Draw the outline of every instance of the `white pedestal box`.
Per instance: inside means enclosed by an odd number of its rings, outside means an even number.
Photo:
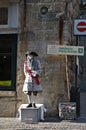
[[[44,120],[44,105],[42,104],[36,104],[37,108],[32,107],[28,107],[27,109],[28,104],[23,104],[19,107],[18,112],[19,110],[19,119],[23,122],[28,122],[32,123],[35,122],[39,122],[40,120]]]

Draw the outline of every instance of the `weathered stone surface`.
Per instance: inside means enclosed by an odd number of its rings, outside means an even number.
[[[44,106],[48,109],[47,114],[56,116],[58,112],[58,105],[59,101],[67,101],[67,86],[65,83],[67,77],[66,76],[66,60],[64,56],[51,56],[53,55],[48,56],[47,53],[47,47],[50,43],[51,45],[55,44],[59,44],[59,19],[56,18],[56,14],[60,13],[65,11],[66,7],[66,5],[65,1],[59,1],[55,0],[51,2],[51,0],[46,1],[42,0],[35,2],[34,0],[32,1],[28,0],[27,17],[27,27],[28,27],[26,43],[27,41],[27,48],[26,50],[30,50],[29,51],[33,50],[38,52],[39,56],[42,66],[42,74],[40,78],[43,89],[43,91],[41,95],[40,93],[37,99],[39,103],[44,103]],[[74,10],[72,7],[70,11],[70,7],[71,7],[75,6],[76,2],[74,3],[69,2],[68,5],[67,15],[68,19],[63,20],[63,24],[62,41],[63,45],[72,43],[71,42],[72,37],[71,39],[72,14],[70,15],[71,10],[74,11]],[[42,6],[44,6],[48,8],[48,11],[46,15],[42,15],[40,11],[40,10]],[[22,100],[26,102],[27,102],[26,96],[24,96]],[[24,48],[21,53],[23,57],[24,52],[25,53],[25,49]],[[25,47],[26,49],[26,45],[24,44],[23,48]],[[23,70],[23,65],[21,69]],[[24,60],[22,59],[21,59],[22,61]],[[20,80],[22,78],[21,76]],[[70,19],[71,21],[69,22]]]
[[[86,130],[86,117],[84,120],[83,118],[71,121],[70,120],[68,121],[63,121],[65,120],[60,121],[57,117],[55,118],[46,118],[45,121],[37,123],[33,124],[35,123],[26,123],[22,122],[17,118],[0,118],[0,129],[3,130],[10,130],[8,129],[13,130]]]
[[[38,52],[42,67],[42,73],[40,77],[41,84],[44,91],[37,96],[38,103],[43,103],[45,107],[48,111],[47,110],[47,115],[57,116],[58,112],[58,107],[59,101],[66,101],[68,100],[67,91],[67,85],[66,68],[67,64],[66,61],[65,56],[52,55],[48,55],[47,52],[47,48],[49,44],[51,45],[55,44],[59,45],[61,39],[63,45],[68,44],[66,45],[70,44],[73,38],[72,30],[73,22],[73,18],[75,18],[79,12],[78,9],[78,4],[77,0],[69,1],[68,0],[68,4],[67,8],[66,5],[65,0],[27,0],[26,16],[24,16],[24,6],[22,2],[20,3],[19,8],[19,27],[21,28],[21,32],[18,34],[17,55],[17,71],[16,76],[17,74],[16,81],[16,94],[12,93],[5,93],[1,94],[0,106],[1,112],[0,111],[0,116],[15,116],[18,108],[19,107],[21,103],[27,103],[27,99],[25,94],[23,94],[22,90],[24,81],[23,64],[25,57],[25,53],[27,50],[30,51],[34,51]],[[63,20],[62,31],[59,27],[59,18],[56,18],[56,15],[61,12],[65,12],[66,17],[63,18]],[[40,11],[40,10],[42,6],[48,7],[48,11],[46,15],[42,15]],[[6,98],[9,94],[11,98]],[[70,76],[71,71],[67,72]],[[72,82],[72,80],[70,80],[70,85]],[[59,34],[61,30],[62,32],[63,33]],[[72,78],[73,76],[73,70],[72,72]]]
[[[14,97],[3,97],[5,98],[0,98],[0,117],[15,117],[16,115],[16,98]]]

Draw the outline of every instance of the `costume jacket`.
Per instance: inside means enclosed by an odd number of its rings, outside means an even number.
[[[36,91],[37,92],[41,92],[42,90],[40,83],[39,78],[41,71],[41,66],[39,60],[25,60],[24,63],[24,69],[25,79],[23,87],[23,92],[26,93],[30,92],[31,90],[31,92]]]

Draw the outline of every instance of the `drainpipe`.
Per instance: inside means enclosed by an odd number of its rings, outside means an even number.
[[[63,20],[61,16],[60,15],[59,22],[59,45],[60,45],[64,44],[62,42],[63,30]]]
[[[26,29],[26,23],[27,11],[27,7],[26,0],[24,0],[24,32]]]

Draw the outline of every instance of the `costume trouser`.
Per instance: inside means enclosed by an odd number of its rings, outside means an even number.
[[[37,95],[34,95],[31,91],[31,94],[27,95],[28,101],[28,103],[36,103],[36,101]]]

